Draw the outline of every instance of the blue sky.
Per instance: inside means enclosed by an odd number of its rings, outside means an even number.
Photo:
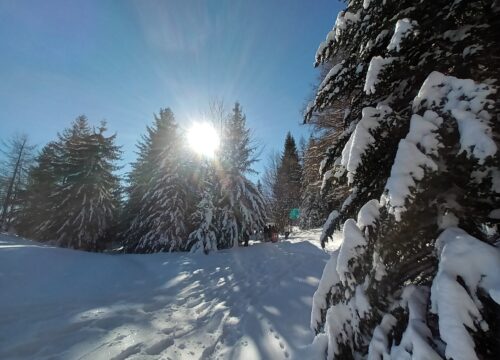
[[[118,143],[123,146],[125,163],[133,160],[136,141],[153,118],[153,114],[163,107],[171,107],[181,125],[186,126],[203,116],[211,99],[223,99],[229,109],[236,100],[241,103],[256,139],[264,148],[261,163],[255,167],[260,172],[269,152],[281,150],[286,132],[290,130],[296,139],[309,130],[301,124],[301,110],[317,76],[313,63],[315,51],[330,29],[342,5],[334,0],[238,0],[172,1],[48,0],[42,1],[0,0],[0,139],[5,139],[16,133],[26,132],[36,144],[42,145],[52,139],[80,114],[85,114],[93,124],[106,118],[110,131],[118,133]]]

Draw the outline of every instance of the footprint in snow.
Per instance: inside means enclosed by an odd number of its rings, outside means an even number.
[[[174,328],[172,327],[169,327],[162,329],[161,332],[166,335],[171,334],[174,330]]]
[[[195,307],[199,305],[204,302],[203,298],[201,297],[197,298],[193,297],[190,297],[189,300],[190,301],[186,304],[190,307]]]
[[[185,304],[186,303],[186,299],[184,298],[180,298],[182,299],[177,300],[177,305],[181,306]]]
[[[174,340],[170,338],[166,338],[152,345],[146,349],[146,353],[149,355],[158,355],[169,347],[173,345],[174,344]]]
[[[111,360],[124,360],[131,356],[140,352],[142,344],[138,343],[139,344],[136,344],[126,348],[118,353],[118,354],[111,358]]]

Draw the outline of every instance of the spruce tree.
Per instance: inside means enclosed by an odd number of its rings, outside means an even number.
[[[137,239],[145,233],[146,229],[141,227],[134,227],[133,232],[131,226],[132,222],[138,217],[142,206],[142,200],[149,188],[156,166],[156,160],[168,145],[171,134],[168,131],[167,127],[169,118],[171,114],[171,109],[160,109],[159,115],[154,114],[154,121],[152,125],[146,127],[146,133],[141,136],[141,140],[137,143],[136,159],[131,165],[131,170],[127,175],[127,181],[128,185],[126,188],[127,200],[124,207],[124,211],[121,220],[121,232],[120,237],[128,249],[131,250],[137,246]]]
[[[253,231],[261,229],[264,225],[266,215],[264,199],[254,184],[246,178],[246,174],[253,172],[252,165],[256,160],[255,154],[256,148],[252,145],[250,131],[246,125],[246,118],[237,102],[225,124],[221,148],[218,156],[219,162],[218,180],[220,184],[220,192],[216,204],[218,209],[217,222],[220,232],[218,243],[218,249],[236,246],[243,239],[244,235],[250,235]]]
[[[29,171],[27,188],[23,197],[24,209],[19,220],[18,227],[18,233],[29,238],[42,240],[44,239],[43,232],[41,225],[50,218],[52,210],[56,204],[52,204],[51,194],[55,194],[59,181],[59,177],[56,172],[57,156],[58,156],[56,143],[51,142],[42,148],[33,167]],[[53,233],[47,230],[49,239]]]
[[[120,157],[119,147],[114,144],[116,135],[105,137],[106,126],[103,121],[97,131],[89,126],[86,116],[80,116],[73,123],[71,127],[58,136],[58,140],[44,147],[38,159],[38,163],[30,173],[30,184],[28,190],[26,213],[22,220],[23,228],[22,232],[30,234],[37,240],[50,240],[61,246],[94,251],[103,249],[109,230],[114,225],[117,217],[119,200],[117,197],[120,189],[118,178],[114,173],[117,169],[115,163]]]
[[[47,177],[47,186],[51,189],[47,203],[49,207],[48,216],[37,226],[39,238],[43,240],[53,240],[60,246],[93,251],[101,250],[104,246],[105,238],[109,229],[116,221],[118,210],[118,200],[116,196],[119,189],[119,181],[114,172],[118,169],[115,163],[120,157],[120,149],[115,143],[116,135],[105,136],[106,127],[103,121],[97,131],[90,126],[85,116],[80,116],[73,123],[71,127],[60,134],[58,140],[49,146],[43,155],[53,162],[50,166],[40,163],[40,172],[50,171],[54,173],[42,175]],[[35,208],[44,205],[36,204],[31,204]],[[39,197],[33,197],[38,201],[44,201]],[[52,187],[53,176],[57,179]],[[43,157],[39,160],[47,160]]]
[[[343,229],[343,243],[327,264],[314,299],[311,326],[317,335],[313,345],[325,358],[350,359],[358,358],[381,359],[491,359],[500,357],[498,335],[500,252],[493,244],[498,235],[498,206],[500,198],[500,159],[498,153],[500,135],[498,78],[500,62],[498,36],[500,7],[496,1],[390,1],[382,2],[354,0],[338,16],[335,26],[318,49],[315,63],[336,62],[324,79],[306,113],[306,121],[325,109],[335,107],[344,114],[344,126],[321,163],[323,181],[339,187],[348,187],[350,192],[341,205],[331,213],[324,226],[323,243],[338,227]]]
[[[148,127],[148,133],[139,145],[139,159],[134,163],[130,178],[132,182],[129,189],[130,195],[128,209],[135,213],[124,235],[129,250],[137,252],[150,252],[186,250],[187,243],[188,191],[186,179],[186,154],[179,130],[175,120],[174,115],[170,109],[161,109],[159,117],[155,117],[154,127]]]
[[[290,224],[289,214],[292,209],[299,208],[301,200],[301,183],[302,169],[297,148],[294,139],[288,131],[285,140],[284,149],[279,162],[276,173],[276,180],[273,187],[274,199],[274,208],[273,215],[275,223],[279,230],[284,230],[286,226]]]

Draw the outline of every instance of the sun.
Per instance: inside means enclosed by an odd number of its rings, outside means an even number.
[[[203,123],[194,123],[189,129],[187,133],[187,139],[190,146],[195,152],[205,157],[212,158],[219,146],[220,140],[216,130],[211,124],[205,122]]]

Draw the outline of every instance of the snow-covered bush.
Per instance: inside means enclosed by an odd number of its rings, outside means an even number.
[[[317,65],[333,59],[339,63],[324,80],[306,113],[306,121],[317,113],[340,104],[337,99],[349,98],[349,105],[345,110],[344,127],[321,164],[324,181],[332,186],[349,186],[350,192],[343,204],[331,213],[324,227],[322,242],[326,241],[336,229],[342,228],[344,241],[327,265],[314,299],[311,326],[318,336],[313,345],[328,358],[410,359],[487,359],[499,357],[500,301],[498,297],[500,266],[499,250],[493,244],[498,238],[498,218],[500,199],[500,122],[498,78],[500,65],[497,18],[500,14],[500,7],[496,1],[393,1],[381,2],[353,0],[337,19],[336,24],[316,53]]]

